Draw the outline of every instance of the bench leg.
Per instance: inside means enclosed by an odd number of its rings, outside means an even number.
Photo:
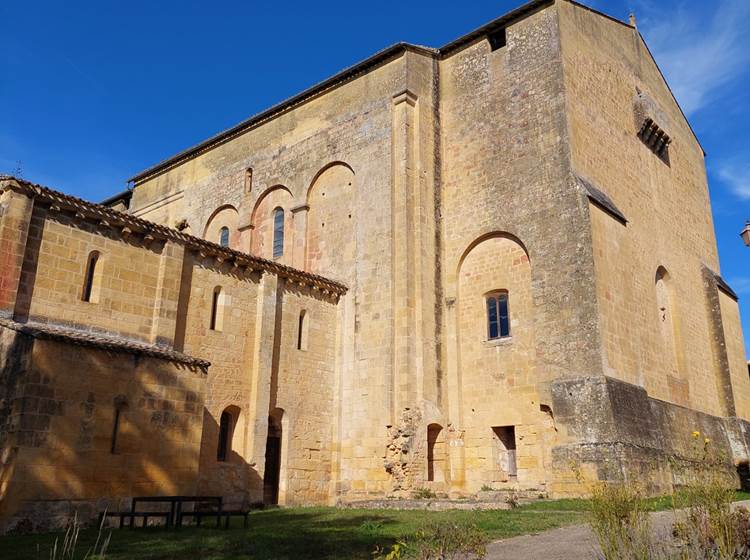
[[[248,514],[245,514],[244,516],[243,523],[243,527],[246,528],[248,527]]]

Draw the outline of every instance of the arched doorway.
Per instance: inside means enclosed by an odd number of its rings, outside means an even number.
[[[264,504],[269,505],[274,505],[279,503],[279,492],[281,465],[282,433],[282,421],[283,411],[279,409],[274,409],[269,416],[268,425],[268,432],[265,456],[264,485]]]
[[[445,446],[444,435],[442,427],[438,424],[433,423],[428,425],[427,434],[427,482],[444,482],[445,455]]]

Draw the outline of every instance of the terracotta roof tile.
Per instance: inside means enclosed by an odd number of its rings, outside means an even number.
[[[134,232],[162,239],[168,239],[182,244],[197,251],[219,258],[226,262],[232,262],[258,270],[269,272],[335,295],[343,295],[348,289],[345,285],[321,276],[300,270],[250,254],[234,250],[181,232],[175,229],[124,213],[102,205],[94,203],[21,179],[6,175],[0,175],[0,193],[6,189],[14,189],[25,193],[33,198],[47,202],[52,209],[68,209],[82,214],[90,219],[99,220],[100,224],[109,227],[126,228]]]
[[[49,324],[34,322],[20,323],[10,319],[0,318],[0,327],[4,327],[37,339],[51,340],[109,351],[120,352],[147,356],[197,367],[206,370],[210,365],[209,361],[189,356],[185,354],[145,343],[102,334]]]

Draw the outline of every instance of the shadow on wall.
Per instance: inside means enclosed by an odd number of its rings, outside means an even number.
[[[0,327],[0,457],[0,532],[42,531],[61,527],[76,513],[83,522],[94,520],[100,511],[129,509],[132,496],[191,495],[199,492],[199,455],[203,432],[218,432],[219,426],[204,410],[206,373],[202,368],[160,359],[36,339]],[[234,453],[228,463],[219,467],[217,477],[226,483],[226,496],[232,500],[245,499],[236,490],[263,487],[256,472]]]
[[[219,495],[223,497],[225,506],[230,509],[242,509],[262,504],[263,488],[263,479],[258,473],[259,464],[249,463],[235,449],[241,449],[241,442],[246,438],[244,413],[237,406],[229,406],[218,420],[205,407],[203,414],[204,419],[203,426],[201,461],[199,470],[198,495]]]

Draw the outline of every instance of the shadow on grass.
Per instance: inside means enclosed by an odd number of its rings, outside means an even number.
[[[345,559],[369,559],[376,545],[387,546],[396,540],[397,529],[398,520],[381,511],[366,512],[353,515],[345,510],[336,510],[332,508],[266,510],[251,514],[248,529],[243,529],[239,519],[227,530],[204,527],[185,527],[175,531],[158,528],[113,530],[110,549],[106,557],[113,560],[170,559],[238,559],[278,560],[308,558],[312,560]],[[0,549],[4,560],[47,559],[56,537],[61,538],[59,532],[39,535],[0,537]],[[96,539],[96,530],[82,531],[77,550],[81,559]]]

